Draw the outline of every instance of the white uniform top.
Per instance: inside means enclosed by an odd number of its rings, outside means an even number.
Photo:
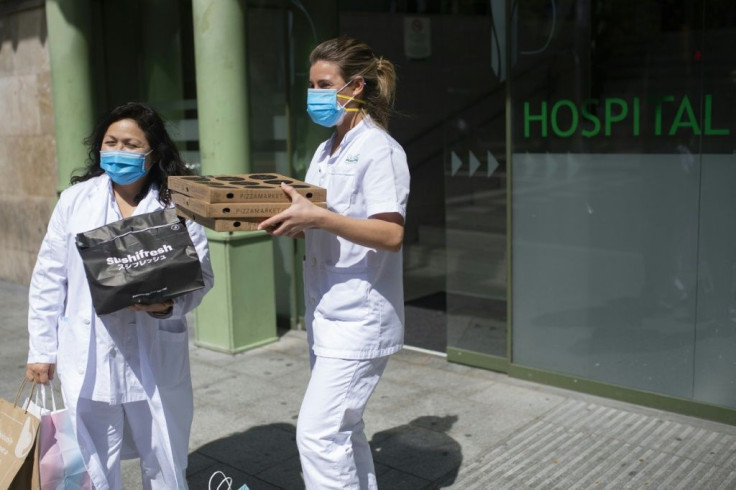
[[[316,229],[305,231],[306,245],[304,276],[307,332],[316,356],[350,359],[368,359],[390,355],[402,348],[404,318],[402,252],[391,252],[360,246],[326,231]],[[330,210],[353,218],[366,218],[381,213],[398,213],[405,218],[410,178],[404,149],[386,132],[367,117],[346,134],[338,150],[331,156],[334,136],[321,144],[316,151],[304,181],[327,189],[327,205]]]
[[[94,372],[93,391],[90,397],[93,400],[113,404],[127,403],[135,401],[142,401],[147,399],[145,392],[140,382],[140,369],[139,344],[136,326],[136,316],[135,312],[126,308],[106,315],[104,324],[95,324],[96,364],[99,368]],[[106,224],[112,223],[124,219],[115,200],[111,182],[108,188],[106,218]]]

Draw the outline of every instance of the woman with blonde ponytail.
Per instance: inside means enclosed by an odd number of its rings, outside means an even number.
[[[403,347],[404,311],[401,251],[409,189],[409,174],[405,152],[386,131],[395,96],[396,76],[394,66],[389,60],[376,56],[367,44],[350,38],[338,38],[321,43],[311,53],[307,112],[315,123],[336,129],[333,135],[318,147],[306,175],[305,181],[327,189],[327,209],[318,207],[286,185],[282,188],[292,201],[290,208],[260,224],[260,228],[278,236],[305,238],[305,314],[312,372],[298,418],[297,439],[306,489],[376,489],[377,485],[371,451],[364,431],[363,412],[387,364],[389,356]]]

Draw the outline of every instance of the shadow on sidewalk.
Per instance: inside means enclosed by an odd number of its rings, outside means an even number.
[[[295,438],[296,426],[284,422],[254,427],[248,430],[207,444],[190,454],[187,479],[191,488],[207,489],[210,476],[218,469],[233,480],[231,489],[235,490],[246,483],[250,490],[271,489],[304,489]],[[376,433],[370,442],[375,462],[379,488],[388,488],[393,490],[430,488],[435,489],[451,485],[455,480],[462,461],[461,445],[446,433],[457,420],[457,415],[443,417],[431,416],[419,417],[407,424]],[[222,477],[213,479],[212,489],[221,481]]]
[[[449,486],[455,481],[463,458],[461,445],[450,436],[446,434],[458,419],[457,415],[449,415],[444,417],[432,416],[424,416],[418,417],[407,424],[376,433],[370,442],[376,466],[379,488],[397,489],[440,488]]]

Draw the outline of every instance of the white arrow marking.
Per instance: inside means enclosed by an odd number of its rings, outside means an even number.
[[[456,152],[451,152],[451,175],[455,177],[455,175],[462,165],[462,161],[460,159],[455,153]]]
[[[488,166],[487,171],[487,177],[490,177],[493,173],[499,166],[499,164],[495,158],[490,151],[487,151],[487,162]]]
[[[480,166],[480,162],[472,152],[473,151],[469,151],[469,176],[472,177],[473,175],[477,170]]]

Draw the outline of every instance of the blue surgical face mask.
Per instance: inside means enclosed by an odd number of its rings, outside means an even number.
[[[327,127],[332,127],[341,123],[345,115],[346,111],[358,111],[361,109],[355,108],[351,108],[347,109],[337,101],[340,98],[355,101],[359,103],[364,103],[359,99],[338,94],[352,82],[349,82],[340,89],[308,89],[307,100],[307,112],[313,121],[317,124]]]
[[[112,150],[114,151],[100,151],[100,166],[108,175],[113,182],[119,185],[125,185],[133,183],[145,175],[147,172],[145,165],[146,156],[153,152],[144,153],[140,153]]]

